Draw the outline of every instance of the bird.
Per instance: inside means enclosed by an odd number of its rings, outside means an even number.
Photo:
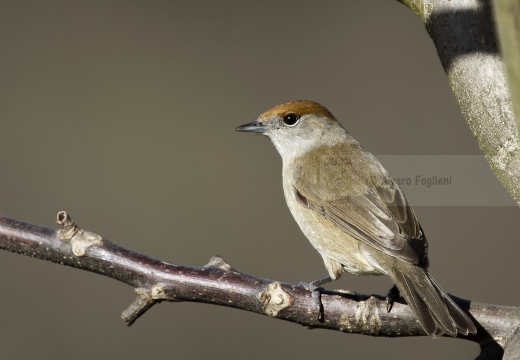
[[[429,273],[428,241],[414,211],[402,190],[376,158],[359,144],[325,106],[309,100],[295,100],[278,105],[260,115],[255,121],[236,127],[236,131],[265,134],[274,145],[282,159],[283,192],[290,211],[303,233],[322,257],[328,273],[328,277],[309,283],[302,283],[319,299],[319,286],[339,278],[344,271],[356,275],[386,275],[390,277],[427,335],[437,338],[445,334],[452,336],[474,334],[477,330],[472,320],[441,288]],[[391,310],[391,298],[387,311]]]

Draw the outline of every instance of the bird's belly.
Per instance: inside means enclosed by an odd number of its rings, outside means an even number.
[[[309,240],[315,249],[321,254],[324,259],[330,259],[340,263],[347,272],[356,275],[379,275],[383,274],[381,270],[371,265],[372,260],[365,257],[365,252],[361,250],[362,245],[360,241],[350,236],[329,220],[314,210],[310,209],[299,203],[294,192],[289,190],[285,192],[287,203],[292,214],[304,234]]]

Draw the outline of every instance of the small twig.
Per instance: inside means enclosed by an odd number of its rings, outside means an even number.
[[[156,303],[162,301],[184,301],[201,302],[238,308],[301,324],[310,328],[323,328],[367,335],[395,337],[425,335],[421,327],[406,304],[399,300],[394,303],[391,313],[387,312],[386,298],[382,296],[371,296],[342,291],[322,291],[323,320],[317,320],[315,303],[310,292],[303,287],[255,277],[235,270],[219,256],[213,256],[205,267],[182,266],[155,259],[119,246],[77,226],[66,212],[59,212],[56,221],[62,227],[59,231],[5,218],[0,216],[0,249],[19,253],[101,274],[126,283],[134,288],[138,297],[121,315],[129,326]],[[478,334],[458,337],[479,343],[486,358],[501,358],[499,354],[510,334],[520,323],[520,308],[477,303],[452,297],[462,309],[469,311],[478,327]]]
[[[143,294],[137,296],[133,303],[131,303],[129,307],[125,310],[123,312],[121,316],[124,321],[130,326],[142,315],[156,303],[157,301],[150,296],[146,293],[141,293]]]

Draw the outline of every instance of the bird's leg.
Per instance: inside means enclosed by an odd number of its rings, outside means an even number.
[[[386,299],[387,305],[387,312],[389,313],[391,310],[396,299],[398,299],[400,296],[400,292],[396,285],[394,284],[390,289],[388,292]]]
[[[315,302],[317,308],[318,314],[317,320],[323,320],[323,305],[321,299],[321,285],[325,284],[334,280],[329,276],[317,280],[310,283],[304,282],[299,283],[306,289],[312,292],[312,295]]]

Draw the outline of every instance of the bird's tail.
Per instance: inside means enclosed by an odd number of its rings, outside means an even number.
[[[427,334],[434,338],[440,337],[445,333],[452,336],[457,336],[457,332],[466,335],[470,333],[476,333],[476,328],[472,321],[464,311],[460,309],[456,303],[444,292],[426,270],[420,267],[405,263],[397,260],[393,267],[388,273],[397,286],[400,292],[412,310],[421,325]]]

